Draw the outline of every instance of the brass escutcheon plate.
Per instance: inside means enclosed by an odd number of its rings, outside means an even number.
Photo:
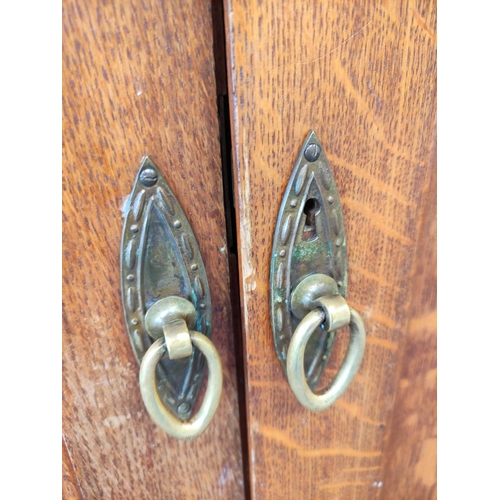
[[[121,247],[121,287],[124,313],[130,341],[139,364],[154,340],[148,335],[145,325],[146,312],[158,301],[167,297],[185,298],[192,303],[196,312],[196,320],[189,327],[211,338],[211,299],[205,270],[196,239],[182,208],[159,170],[149,157],[145,156],[142,161],[131,193],[124,207],[124,222]],[[165,356],[157,367],[157,388],[162,401],[182,420],[189,419],[202,384],[206,366],[204,357],[196,347],[190,357],[172,360]]]
[[[322,274],[333,278],[337,284],[339,293],[346,299],[347,291],[347,256],[345,230],[338,191],[324,150],[316,134],[311,130],[303,143],[286,188],[278,215],[274,236],[271,258],[270,285],[271,316],[275,348],[286,376],[286,363],[288,348],[292,335],[300,320],[291,311],[291,296],[293,291],[304,278],[313,274]],[[318,327],[307,344],[304,359],[306,378],[311,389],[315,388],[331,354],[337,331],[327,332]]]

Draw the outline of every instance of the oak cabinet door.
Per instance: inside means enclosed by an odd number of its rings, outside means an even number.
[[[142,1],[64,0],[63,5],[63,187],[64,251],[63,414],[64,497],[134,499],[243,498],[243,477],[229,288],[212,37],[211,1]],[[143,155],[149,155],[167,180],[187,216],[197,238],[208,276],[213,306],[213,340],[223,363],[224,386],[219,409],[205,433],[193,442],[180,442],[167,435],[152,422],[143,405],[138,384],[139,368],[128,339],[121,306],[119,260],[122,225],[122,206],[131,189]]]
[[[63,311],[63,498],[388,499],[436,498],[435,186],[436,54],[436,2],[284,1],[224,0],[225,51],[220,37],[222,1],[203,0],[183,2],[63,0],[63,224],[64,228]],[[139,392],[138,367],[129,342],[121,306],[119,261],[123,206],[144,154],[152,158],[171,187],[194,230],[206,268],[212,298],[214,343],[222,359],[224,384],[220,407],[204,435],[191,442],[176,441],[159,429],[148,416]],[[346,392],[330,409],[315,414],[301,406],[291,391],[275,351],[271,326],[269,274],[274,232],[281,200],[301,146],[310,128],[316,131],[335,177],[344,216],[348,255],[349,305],[359,311],[367,327],[367,343],[361,368]],[[232,151],[219,133],[217,94],[224,93],[225,75],[214,70],[226,56]],[[226,227],[233,215],[224,209],[223,197],[234,197],[237,238],[235,250],[239,266],[230,289]],[[325,387],[341,364],[348,340],[342,334],[321,380]],[[227,179],[223,194],[221,151],[232,155],[234,188]],[[240,315],[233,323],[231,303],[240,288]],[[244,377],[237,390],[236,365],[243,367]],[[235,354],[234,335],[244,348]]]
[[[254,499],[412,499],[435,498],[436,466],[435,398],[436,394],[435,321],[435,223],[436,2],[344,1],[225,0],[225,13],[232,133],[245,372],[250,486]],[[348,303],[362,315],[367,328],[367,345],[360,370],[345,394],[326,411],[314,413],[301,406],[291,391],[275,352],[271,327],[269,285],[271,249],[280,204],[301,145],[311,127],[318,134],[334,174],[343,210],[348,252],[349,284]],[[341,335],[322,381],[325,386],[338,370],[348,339]]]

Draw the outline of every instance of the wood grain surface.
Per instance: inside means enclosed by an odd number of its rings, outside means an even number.
[[[401,367],[408,354],[405,338],[410,331],[414,341],[429,334],[417,329],[415,312],[411,307],[412,275],[425,201],[423,196],[432,172],[432,153],[435,142],[436,97],[436,1],[334,1],[225,0],[225,12],[237,214],[242,314],[246,370],[246,392],[252,498],[259,499],[422,499],[411,488],[394,495],[384,483],[385,455],[395,449],[396,443],[389,440]],[[274,350],[269,311],[269,269],[274,228],[283,193],[302,141],[313,127],[325,149],[337,183],[345,219],[349,265],[349,304],[360,312],[366,324],[368,338],[363,365],[348,390],[331,408],[317,415],[301,407],[290,390]],[[323,379],[325,385],[333,375],[342,356],[337,351]],[[402,406],[411,404],[400,391],[397,401]],[[398,453],[411,453],[404,443]],[[430,345],[424,341],[419,349]]]
[[[435,167],[426,196],[413,275],[409,323],[406,339],[405,351],[401,361],[400,375],[385,459],[383,479],[385,499],[408,498],[411,491],[411,498],[429,500],[437,498],[437,342],[436,334],[437,330],[437,274],[437,221],[436,170]]]
[[[63,435],[67,446],[64,497],[134,499],[180,499],[243,498],[243,479],[229,290],[213,55],[211,6],[209,0],[123,2],[116,0],[63,1],[63,191],[64,267],[63,271],[64,317],[63,348]],[[133,355],[126,332],[120,299],[119,251],[122,223],[121,207],[130,191],[141,159],[146,153],[154,160],[176,194],[197,237],[210,285],[213,307],[213,340],[224,366],[224,386],[220,407],[205,434],[191,442],[180,442],[163,433],[150,419],[141,400],[138,382],[139,367]]]
[[[81,500],[80,487],[78,481],[75,475],[73,464],[68,452],[67,447],[63,439],[62,448],[62,498],[66,500]]]

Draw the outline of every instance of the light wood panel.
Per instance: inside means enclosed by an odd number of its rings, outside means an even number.
[[[435,142],[436,64],[436,6],[434,1],[291,1],[225,0],[225,9],[237,216],[243,330],[246,366],[247,412],[250,455],[250,476],[253,499],[282,499],[325,498],[348,499],[383,498],[385,489],[383,467],[399,378],[399,370],[405,351],[404,338],[411,327],[411,280],[423,206],[423,195],[432,171],[431,153]],[[291,392],[274,351],[269,312],[269,268],[274,227],[281,200],[299,149],[309,129],[313,127],[326,150],[338,187],[345,218],[349,264],[349,302],[365,319],[368,335],[366,351],[361,369],[345,395],[328,410],[317,415],[301,407]],[[330,380],[341,358],[337,352],[323,380]],[[410,490],[402,498],[416,498]],[[388,491],[384,498],[396,498]]]
[[[384,477],[385,491],[384,499],[405,498],[411,493],[411,498],[431,500],[437,498],[437,355],[436,322],[437,318],[436,275],[437,263],[436,240],[437,236],[436,173],[435,167],[429,188],[425,197],[424,212],[422,220],[413,275],[409,323],[404,354],[401,360],[400,376],[385,459]]]
[[[211,3],[205,0],[157,2],[150,0],[140,2],[63,0],[63,137],[64,141],[63,200],[64,237],[63,432],[67,446],[65,499],[73,498],[80,491],[82,498],[153,499],[243,498],[243,481],[229,292],[229,282],[224,220],[212,39]],[[119,250],[122,222],[121,208],[130,191],[141,159],[146,153],[151,156],[176,194],[197,237],[210,284],[213,307],[213,339],[224,365],[224,388],[220,406],[211,425],[201,437],[191,442],[180,442],[164,434],[150,419],[139,396],[138,367],[128,340],[121,307],[119,268]]]
[[[80,500],[81,496],[77,478],[76,478],[74,473],[73,464],[69,456],[67,448],[63,440],[62,447],[62,498],[66,500]]]

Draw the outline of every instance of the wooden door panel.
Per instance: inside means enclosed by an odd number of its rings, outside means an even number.
[[[385,456],[395,444],[389,445],[390,429],[411,318],[412,276],[417,269],[415,258],[425,197],[434,165],[436,81],[436,2],[406,1],[355,2],[343,0],[313,2],[270,0],[225,0],[225,8],[238,235],[241,299],[245,356],[246,390],[251,488],[254,499],[303,498],[396,498],[384,489]],[[325,149],[338,186],[346,228],[349,269],[349,304],[360,312],[366,324],[368,338],[363,364],[348,391],[329,409],[316,415],[302,407],[291,392],[274,350],[269,310],[269,270],[274,227],[283,194],[302,141],[313,127]],[[331,379],[342,358],[337,351],[323,377],[324,384]],[[413,498],[411,477],[405,485],[406,498]],[[434,485],[426,484],[424,489],[432,498]],[[427,411],[433,419],[432,403]]]
[[[434,166],[431,179],[424,202],[410,297],[408,330],[403,353],[400,359],[400,375],[391,424],[388,435],[386,450],[384,454],[384,499],[401,498],[412,498],[421,499],[436,498],[437,466],[436,446],[437,436],[437,309],[437,280],[436,271],[437,267],[436,242],[437,233],[436,172],[435,163],[436,157],[434,151]]]
[[[64,170],[63,203],[64,234],[63,433],[67,449],[65,498],[71,498],[77,490],[82,498],[243,498],[243,481],[228,273],[213,55],[211,4],[205,0],[162,2],[83,1],[63,1],[63,160]],[[138,382],[138,366],[129,343],[121,307],[119,261],[123,203],[130,192],[142,157],[150,154],[175,193],[193,228],[205,263],[213,302],[213,340],[224,366],[224,387],[219,409],[204,435],[191,442],[181,442],[167,436],[150,419],[141,400]]]

